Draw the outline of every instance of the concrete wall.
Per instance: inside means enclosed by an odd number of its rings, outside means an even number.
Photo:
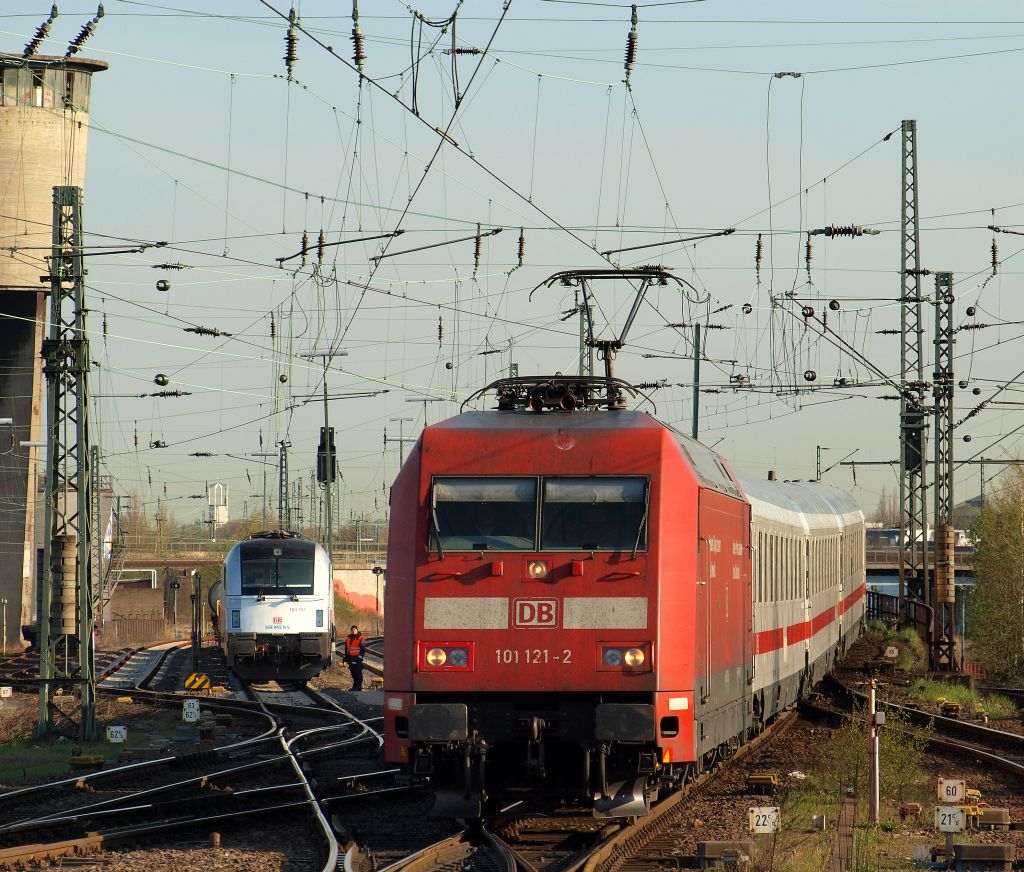
[[[43,436],[44,384],[40,354],[48,311],[47,284],[39,279],[45,274],[52,237],[53,186],[64,185],[84,186],[92,73],[106,69],[106,63],[80,58],[23,57],[0,53],[0,418],[13,418],[13,428],[0,426],[0,600],[6,599],[7,649],[21,643],[21,627],[31,622],[34,609],[37,459],[41,451],[19,447],[19,441],[37,441]]]
[[[383,614],[384,576],[377,576],[369,569],[356,569],[336,568],[333,572],[333,583],[336,594],[358,608]]]
[[[38,439],[40,434],[41,397],[37,388],[39,325],[37,321],[44,303],[43,294],[0,291],[0,418],[11,418],[14,426],[0,425],[0,600],[6,599],[6,641],[8,650],[21,645],[21,627],[30,621],[33,608],[32,589],[35,555],[31,545],[34,532],[34,478],[37,450],[20,447],[19,442]]]
[[[58,184],[84,187],[88,136],[88,112],[64,107],[64,95],[46,86],[38,95],[39,106],[34,105],[37,96],[32,81],[32,72],[38,72],[62,87],[69,72],[74,85],[82,83],[81,95],[72,95],[73,106],[88,107],[91,73],[106,68],[105,63],[76,58],[64,65],[59,59],[31,59],[28,64],[20,57],[0,56],[0,70],[4,87],[0,95],[0,288],[24,288],[35,290],[45,287],[39,278],[48,272],[45,259],[52,240],[51,224],[53,204],[52,188]],[[28,84],[18,78],[28,76]]]
[[[112,604],[114,617],[143,618],[158,618],[163,619],[165,615],[165,597],[164,590],[160,588],[155,589],[142,587],[123,587],[119,586],[115,592]],[[183,609],[187,619],[190,606],[188,595],[181,596],[179,591],[179,609]]]

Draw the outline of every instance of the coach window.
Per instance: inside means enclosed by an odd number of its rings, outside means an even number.
[[[789,599],[790,577],[790,566],[789,543],[788,537],[782,536],[780,541],[781,549],[782,585],[782,590],[781,599],[785,600]]]
[[[793,540],[787,536],[786,541],[787,575],[787,599],[793,599],[795,595],[796,562],[795,558],[796,554]]]
[[[546,478],[544,482],[542,516],[542,548],[548,550],[587,550],[632,551],[646,548],[648,503],[649,499],[647,478],[642,476],[609,477],[568,477]]]
[[[780,581],[779,588],[779,600],[786,600],[788,593],[788,568],[787,541],[785,537],[780,535],[777,542],[778,546],[778,568]]]
[[[431,548],[440,543],[440,551],[535,550],[537,503],[537,482],[536,478],[490,477],[446,477],[434,479],[432,494],[431,533]]]
[[[781,564],[779,548],[779,539],[778,534],[770,534],[771,554],[771,562],[770,567],[771,601],[776,602],[781,598]]]

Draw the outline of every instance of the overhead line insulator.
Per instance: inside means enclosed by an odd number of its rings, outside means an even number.
[[[636,60],[638,36],[637,30],[638,18],[636,4],[632,4],[631,29],[627,37],[627,43],[625,51],[624,65],[625,75],[625,82],[628,86],[630,82],[631,73],[634,68]]]
[[[192,327],[183,328],[183,332],[191,332],[200,335],[207,335],[216,337],[221,336],[225,336],[229,337],[233,335],[228,332],[220,330],[219,328],[213,328],[201,326],[196,326]]]
[[[755,245],[755,268],[756,284],[759,288],[761,284],[761,269],[764,253],[764,246],[762,234],[758,233]]]
[[[105,14],[103,4],[101,1],[98,6],[96,15],[82,27],[81,31],[77,35],[69,44],[66,51],[65,58],[78,53],[83,45],[94,32],[99,21]]]
[[[289,12],[289,26],[285,38],[285,55],[282,57],[285,62],[288,82],[293,79],[294,68],[298,58],[297,49],[298,38],[296,28],[297,18],[294,5]]]
[[[23,57],[29,57],[35,54],[40,44],[47,36],[54,21],[58,15],[58,9],[55,2],[51,8],[50,15],[37,29],[32,39],[24,46]]]
[[[877,229],[855,225],[831,225],[829,226],[809,231],[809,235],[824,235],[829,238],[844,237],[849,237],[853,238],[868,235],[877,235],[881,233]]]
[[[361,31],[359,21],[358,0],[354,0],[353,5],[353,12],[352,16],[353,20],[352,38],[353,46],[353,61],[360,74],[362,74],[366,58],[364,43],[364,37]]]

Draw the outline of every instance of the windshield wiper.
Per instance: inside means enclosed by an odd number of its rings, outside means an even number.
[[[436,494],[432,489],[431,496],[430,531],[436,538],[439,556],[443,560],[445,556],[441,539],[436,511],[437,506]]]
[[[637,531],[632,552],[632,560],[636,559],[640,541],[642,535],[647,523],[649,511],[649,482],[646,482],[644,492],[644,509]]]

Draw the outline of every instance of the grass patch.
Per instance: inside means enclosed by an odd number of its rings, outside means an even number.
[[[812,786],[788,791],[781,803],[782,828],[774,844],[770,861],[766,864],[763,850],[759,865],[754,868],[769,868],[776,872],[819,872],[827,867],[831,846],[831,831],[811,830],[810,822],[813,815],[818,814],[834,815],[834,806],[812,782]]]
[[[107,725],[126,725],[128,729],[127,742],[110,745],[105,738],[90,742],[53,738],[36,740],[29,734],[23,734],[0,744],[0,785],[7,786],[70,775],[73,771],[70,764],[70,757],[80,755],[101,755],[108,761],[114,760],[122,750],[167,744],[173,737],[180,716],[172,711],[146,714],[145,719],[140,719],[127,707],[115,711],[113,702],[101,699],[100,703],[107,710],[99,712],[98,730],[103,737]]]
[[[905,723],[896,715],[881,736],[881,805],[880,826],[867,825],[867,757],[866,712],[859,710],[844,718],[842,724],[823,737],[804,771],[807,778],[796,784],[789,780],[790,788],[779,800],[783,825],[769,858],[763,851],[753,869],[777,872],[817,872],[827,869],[840,808],[851,789],[856,793],[857,799],[850,870],[861,872],[907,869],[915,845],[925,843],[929,836],[918,834],[916,824],[903,825],[898,813],[901,802],[916,801],[925,806],[934,795],[933,783],[921,765],[927,738],[910,736],[901,729]],[[811,817],[820,814],[826,815],[825,831],[812,829]]]
[[[1017,708],[1009,698],[997,693],[985,694],[962,685],[924,678],[918,678],[911,682],[907,690],[911,695],[921,700],[934,703],[939,698],[959,703],[964,714],[974,715],[984,711],[991,717],[1011,717],[1017,714]]]
[[[915,630],[909,627],[898,630],[893,630],[876,618],[867,623],[867,633],[875,637],[880,646],[896,646],[900,652],[897,662],[898,669],[912,673],[928,671],[928,653],[924,643],[920,638]]]

